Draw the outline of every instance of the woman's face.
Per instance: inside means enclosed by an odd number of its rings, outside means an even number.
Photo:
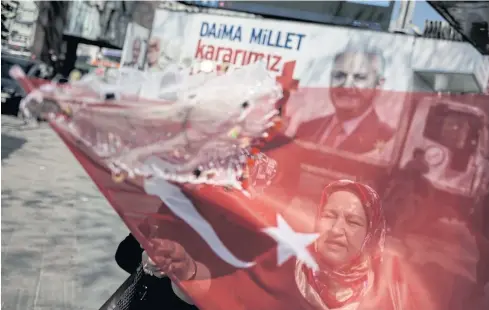
[[[323,260],[329,265],[333,267],[339,267],[350,262],[359,252],[366,237],[368,223],[366,215],[360,199],[354,194],[348,191],[337,191],[330,195],[320,215],[318,226],[321,235],[317,241],[317,250]]]

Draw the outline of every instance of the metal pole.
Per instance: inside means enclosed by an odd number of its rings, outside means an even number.
[[[416,1],[408,0],[404,1],[401,1],[401,4],[399,16],[396,22],[396,31],[408,31],[412,22],[412,16],[413,16],[416,3]]]

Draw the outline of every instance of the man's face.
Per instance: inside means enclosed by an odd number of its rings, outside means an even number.
[[[147,58],[148,63],[150,66],[154,66],[158,61],[158,59],[160,55],[160,43],[157,39],[153,39],[149,42]]]
[[[138,63],[137,62],[139,58],[141,49],[141,45],[140,41],[136,40],[135,40],[133,44],[132,53],[132,59],[134,63]]]
[[[331,99],[338,115],[347,119],[355,117],[360,115],[370,107],[376,95],[376,88],[383,83],[378,77],[378,61],[372,61],[372,58],[360,52],[346,52],[335,60],[331,74]]]

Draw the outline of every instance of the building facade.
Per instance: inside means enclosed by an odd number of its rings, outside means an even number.
[[[6,27],[8,28],[8,32],[5,37],[4,43],[7,48],[19,52],[30,53],[34,41],[38,15],[38,8],[35,2],[28,1],[8,1],[8,5],[14,6],[14,11],[11,11],[12,15],[10,19],[8,19]]]

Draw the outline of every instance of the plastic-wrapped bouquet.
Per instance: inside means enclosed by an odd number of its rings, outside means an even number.
[[[21,109],[26,117],[46,117],[58,132],[78,143],[83,150],[99,160],[112,172],[115,180],[138,177],[160,177],[174,182],[221,185],[242,189],[246,186],[247,164],[249,157],[256,153],[253,148],[271,135],[279,119],[275,104],[281,97],[281,88],[260,63],[219,74],[207,73],[188,75],[182,71],[179,84],[167,85],[175,94],[176,101],[151,100],[136,96],[125,89],[137,80],[142,84],[148,77],[147,73],[134,70],[138,77],[125,73],[125,77],[108,81],[95,72],[77,82],[60,85],[46,83],[35,89],[18,67],[10,72],[30,92],[21,104]],[[44,109],[49,104],[52,108]]]

